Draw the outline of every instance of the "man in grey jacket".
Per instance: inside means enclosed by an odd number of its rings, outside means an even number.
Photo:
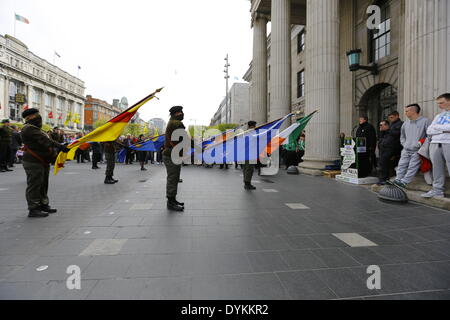
[[[437,97],[437,103],[442,112],[438,115],[437,115],[427,131],[428,135],[431,137],[430,150],[429,149],[433,170],[433,188],[428,193],[422,194],[422,197],[427,198],[444,198],[445,174],[445,165],[450,172],[450,92]]]
[[[427,129],[430,124],[430,120],[421,116],[420,113],[421,109],[418,104],[412,104],[405,107],[405,113],[408,119],[402,126],[400,141],[403,148],[397,170],[397,175],[394,184],[402,188],[406,188],[407,184],[409,184],[417,173],[421,165],[421,160],[418,152],[422,144],[421,144],[419,140],[424,139],[427,135]]]

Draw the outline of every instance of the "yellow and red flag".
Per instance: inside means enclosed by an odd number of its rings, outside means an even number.
[[[128,123],[134,116],[139,109],[141,107],[146,103],[154,98],[156,94],[160,92],[163,88],[160,88],[123,112],[107,122],[107,123],[88,134],[73,142],[66,147],[71,150],[67,153],[60,152],[54,166],[54,174],[56,175],[64,166],[66,159],[74,160],[76,150],[82,145],[89,142],[102,142],[115,141],[120,135]]]

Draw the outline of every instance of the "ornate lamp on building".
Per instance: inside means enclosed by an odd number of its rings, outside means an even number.
[[[355,49],[347,52],[347,54],[349,66],[350,71],[353,72],[360,70],[366,70],[371,71],[372,75],[377,75],[378,73],[378,66],[375,62],[370,66],[366,66],[360,65],[360,62],[362,50],[360,49]]]

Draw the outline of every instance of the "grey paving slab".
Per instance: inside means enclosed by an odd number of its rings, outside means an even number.
[[[109,299],[315,299],[350,299],[435,297],[439,299],[446,297],[450,246],[450,216],[447,212],[410,203],[405,206],[378,202],[376,195],[361,187],[344,185],[328,179],[305,176],[288,176],[283,172],[270,178],[270,183],[261,178],[256,192],[244,192],[239,172],[191,167],[183,167],[178,199],[187,203],[183,213],[169,213],[166,208],[165,191],[161,186],[165,177],[164,166],[149,165],[145,184],[138,181],[144,179],[137,166],[116,165],[116,175],[120,183],[105,187],[102,174],[93,174],[88,165],[69,162],[68,167],[72,184],[67,185],[67,174],[51,178],[50,195],[52,203],[59,212],[45,219],[28,219],[23,198],[25,175],[24,170],[15,172],[8,181],[0,180],[0,189],[7,188],[0,197],[4,210],[0,210],[0,294],[2,298],[49,299]],[[367,280],[366,267],[374,264],[380,266],[384,283],[381,292],[364,292],[360,285]],[[82,291],[73,293],[64,286],[68,265],[79,265],[82,270]],[[356,233],[379,246],[369,248],[351,248],[332,233]],[[78,256],[101,239],[125,242],[115,248],[98,246],[91,253],[112,255]],[[294,210],[285,205],[300,203],[307,206],[308,210]],[[48,265],[46,270],[39,272],[36,267]],[[270,188],[280,192],[263,192]]]
[[[90,243],[80,254],[80,256],[98,256],[117,255],[121,250],[123,246],[127,241],[127,239],[96,239]]]
[[[296,271],[294,272],[281,272],[275,273],[280,280],[283,286],[287,291],[291,299],[300,300],[334,299],[338,297],[330,288],[325,282],[312,271]]]

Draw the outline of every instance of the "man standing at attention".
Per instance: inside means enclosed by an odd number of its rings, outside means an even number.
[[[178,129],[186,129],[182,121],[184,119],[183,106],[174,106],[169,111],[171,116],[166,128],[165,137],[164,150],[162,154],[163,156],[163,161],[166,167],[167,175],[166,195],[167,199],[167,209],[173,211],[184,211],[184,203],[179,202],[176,200],[178,184],[180,181],[181,164],[175,164],[172,160],[171,155],[173,147],[182,141],[172,141],[172,133]]]

